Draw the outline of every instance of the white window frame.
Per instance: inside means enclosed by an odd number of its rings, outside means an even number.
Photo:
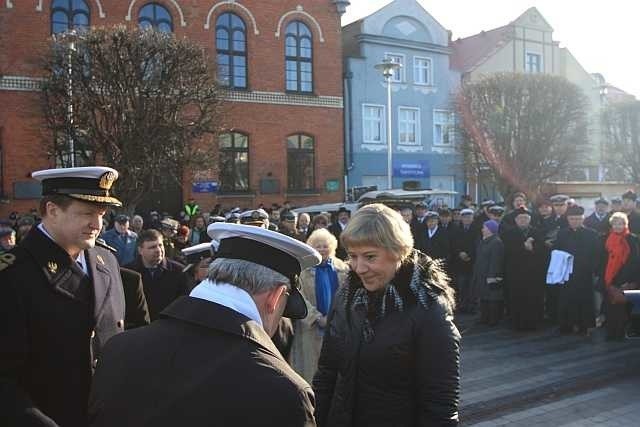
[[[413,78],[414,84],[418,85],[427,86],[433,86],[434,78],[433,61],[431,57],[413,56]],[[426,82],[419,82],[417,78],[419,74],[417,65],[419,60],[424,60],[428,62],[428,77]]]
[[[455,117],[453,111],[449,110],[441,109],[433,109],[433,145],[437,147],[455,147],[455,136],[454,132],[455,122]],[[438,125],[445,125],[445,124],[437,121],[436,119],[439,113],[444,113],[448,115],[449,119],[447,123],[446,123],[449,127],[448,131],[450,143],[446,144],[438,141],[437,137],[437,133],[436,129]],[[443,137],[445,132],[442,132]]]
[[[544,72],[544,58],[542,54],[538,52],[532,51],[525,51],[524,64],[524,69],[526,73],[535,74]],[[528,69],[528,59],[529,55],[534,55],[538,56],[539,60],[539,71],[532,71]]]
[[[420,108],[416,107],[402,106],[398,106],[398,131],[397,140],[399,146],[418,146],[422,145],[421,140],[421,113]],[[416,112],[415,131],[415,142],[401,142],[402,126],[402,110],[410,110]]]
[[[382,145],[386,144],[386,108],[384,105],[369,103],[362,103],[362,137],[363,143],[368,144],[377,144]],[[380,119],[381,138],[380,141],[370,140],[366,140],[366,134],[367,120],[365,114],[365,112],[368,107],[380,108],[382,112]]]
[[[389,52],[385,52],[385,59],[390,59],[390,57],[396,57],[401,58],[401,63],[400,61],[401,66],[399,69],[399,73],[393,75],[390,79],[392,83],[404,83],[406,80],[406,55],[399,53]]]

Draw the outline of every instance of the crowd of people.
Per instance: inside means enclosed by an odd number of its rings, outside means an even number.
[[[616,289],[631,290],[636,288],[640,271],[637,235],[640,225],[636,194],[629,190],[622,197],[609,201],[603,198],[596,200],[592,214],[585,218],[583,209],[567,196],[557,195],[531,203],[523,192],[514,194],[508,208],[486,199],[477,207],[469,196],[463,196],[460,206],[452,209],[446,206],[431,210],[426,203],[394,208],[410,226],[415,249],[440,262],[456,291],[457,313],[479,314],[479,322],[493,326],[507,319],[515,330],[534,330],[549,324],[557,325],[562,333],[586,333],[597,325],[606,324],[611,340],[637,335],[638,327],[627,328],[631,304],[610,304]],[[212,241],[207,232],[208,225],[218,222],[257,225],[307,243],[321,252],[325,263],[341,273],[348,270],[344,263],[348,258],[340,237],[352,214],[345,207],[334,213],[296,214],[290,202],[255,209],[225,208],[218,204],[211,212],[202,212],[194,200],[190,200],[175,218],[166,213],[152,212],[130,216],[107,211],[100,236],[106,247],[112,248],[120,266],[141,274],[151,320],[178,296],[187,294],[197,281],[185,266],[189,264],[185,249]],[[37,210],[21,215],[13,213],[10,218],[0,221],[0,253],[11,250],[40,220]],[[574,269],[571,279],[563,283],[548,284],[547,279],[554,249],[572,254]],[[321,318],[313,321],[323,330],[329,302],[321,300]],[[311,284],[307,284],[306,296],[317,315],[317,304]],[[312,270],[303,274],[303,283],[316,280]],[[315,363],[311,363],[306,378],[315,368]],[[307,328],[297,325],[303,337]],[[326,230],[312,238],[312,233],[317,230]],[[155,295],[160,288],[163,295]],[[620,272],[615,278],[612,271]],[[162,273],[152,273],[156,268]]]
[[[32,175],[43,183],[43,198],[38,209],[23,215],[15,214],[0,224],[0,277],[6,289],[0,308],[0,418],[10,420],[9,425],[78,426],[209,424],[213,415],[224,425],[263,425],[265,418],[280,426],[316,426],[457,425],[460,387],[460,336],[453,321],[454,313],[477,316],[477,322],[491,326],[506,322],[517,331],[532,331],[551,324],[562,334],[587,334],[604,323],[608,339],[621,340],[638,335],[639,326],[631,314],[640,272],[640,219],[633,190],[616,200],[597,199],[591,216],[567,196],[557,195],[531,203],[523,193],[514,193],[507,208],[487,199],[477,207],[467,195],[455,209],[424,204],[393,206],[372,203],[353,212],[346,209],[312,215],[297,212],[290,203],[245,210],[218,206],[206,213],[191,199],[176,217],[156,212],[128,217],[110,190],[119,175],[111,168],[93,167],[38,171]]]

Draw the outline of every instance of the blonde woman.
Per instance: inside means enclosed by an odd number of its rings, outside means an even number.
[[[382,204],[372,204],[358,210],[341,234],[341,240],[348,254],[351,271],[346,286],[338,290],[328,320],[316,375],[313,382],[316,399],[316,420],[319,427],[364,426],[452,426],[458,424],[459,374],[459,334],[452,320],[454,304],[453,293],[438,262],[414,249],[411,230],[400,214]]]
[[[310,383],[317,369],[317,363],[322,343],[322,339],[326,325],[326,317],[329,311],[335,292],[347,282],[348,266],[335,256],[337,241],[333,234],[326,229],[319,229],[312,232],[306,243],[318,251],[322,257],[322,262],[317,266],[303,271],[300,276],[301,292],[306,299],[309,313],[305,319],[296,321],[294,325],[295,335],[292,352],[292,367]]]

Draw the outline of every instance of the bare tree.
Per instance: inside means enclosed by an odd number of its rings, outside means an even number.
[[[123,27],[96,29],[80,34],[67,34],[54,38],[45,62],[47,78],[43,85],[42,105],[48,129],[47,147],[58,163],[68,166],[72,155],[76,165],[98,161],[122,172],[116,191],[131,213],[147,192],[156,191],[167,178],[181,182],[186,171],[210,169],[216,154],[206,143],[221,127],[221,104],[211,60],[200,46],[188,40],[151,30],[131,30]]]
[[[542,184],[579,163],[587,138],[587,126],[586,99],[579,88],[562,77],[538,74],[534,75],[510,73],[496,73],[463,85],[458,97],[458,108],[461,119],[460,125],[461,137],[460,148],[469,172],[477,172],[489,168],[494,177],[499,191],[506,196],[516,191],[524,191],[533,196],[538,193]]]
[[[640,182],[640,101],[634,100],[611,103],[603,113],[602,118],[604,137],[604,157],[607,167],[607,174],[609,179],[620,180],[630,180],[636,183]]]

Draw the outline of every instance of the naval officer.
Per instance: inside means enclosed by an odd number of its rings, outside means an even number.
[[[112,186],[118,177],[117,171],[104,167],[84,167],[36,171],[31,176],[42,183],[42,198],[40,204],[41,224],[31,230],[17,247],[2,256],[0,263],[0,286],[3,290],[0,303],[0,424],[8,426],[86,426],[88,398],[93,372],[103,346],[110,338],[124,329],[125,302],[117,260],[109,250],[95,246],[107,207],[122,205],[111,193]]]
[[[307,317],[307,304],[299,291],[298,276],[302,270],[317,265],[321,259],[320,254],[309,246],[292,238],[260,227],[215,222],[208,227],[209,237],[220,242],[215,261],[210,264],[208,278],[195,287],[190,294],[175,301],[162,312],[160,318],[147,327],[125,332],[110,341],[98,366],[90,400],[90,411],[93,427],[128,425],[141,427],[206,426],[269,426],[290,427],[315,426],[312,389],[287,363],[269,338],[275,333],[281,316],[297,319]]]

